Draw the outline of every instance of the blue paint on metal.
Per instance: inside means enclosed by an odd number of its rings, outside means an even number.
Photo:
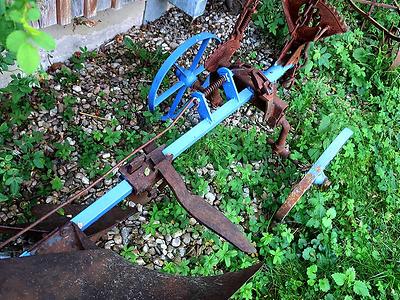
[[[148,98],[149,104],[149,110],[152,111],[161,103],[183,87],[187,88],[191,86],[196,79],[198,75],[204,71],[204,66],[202,65],[198,66],[202,55],[204,52],[209,42],[214,39],[220,43],[220,39],[215,35],[207,32],[203,32],[192,37],[187,40],[171,53],[171,54],[164,62],[157,73],[150,89]],[[177,75],[180,81],[159,96],[157,94],[158,91],[164,78],[168,72],[174,65],[177,67],[178,73]],[[176,65],[178,59],[188,51],[188,50],[199,42],[203,42],[200,46],[199,51],[196,55],[193,62],[188,70]],[[172,106],[177,107],[182,97],[176,97]],[[171,109],[168,113],[169,117],[174,117],[176,112]]]
[[[325,180],[327,180],[327,177],[323,171],[320,173],[319,174],[316,178],[315,178],[313,183],[317,185],[321,185],[324,184]]]
[[[290,65],[283,66],[275,64],[276,65],[274,65],[265,71],[263,72],[270,82],[275,82],[283,76],[287,71],[293,67],[293,65],[289,64]]]
[[[225,82],[223,83],[223,87],[226,97],[229,102],[231,100],[235,101],[239,101],[239,94],[237,90],[236,85],[233,78],[233,72],[227,68],[223,67],[217,70],[218,74],[221,76],[225,77]]]
[[[195,92],[191,94],[191,97],[193,97],[197,99],[199,104],[197,111],[198,111],[201,120],[207,120],[210,122],[212,122],[212,115],[211,113],[204,94],[200,92]]]
[[[133,189],[131,185],[125,180],[123,180],[112,189],[110,190],[100,198],[73,218],[72,217],[71,222],[75,223],[82,231],[86,229],[111,209],[132,193]]]
[[[31,256],[31,255],[30,251],[26,251],[22,253],[19,257],[26,257]]]
[[[253,92],[248,88],[244,89],[238,94],[232,77],[233,73],[228,69],[222,67],[219,71],[221,75],[225,75],[228,79],[223,86],[225,92],[229,95],[228,100],[226,103],[211,114],[210,118],[204,119],[175,141],[163,150],[164,155],[172,155],[174,159],[191,146],[202,137],[214,128],[221,122],[241,107],[253,97]],[[279,79],[288,70],[293,67],[292,65],[286,66],[275,65],[263,72],[269,81],[273,82]]]
[[[348,128],[344,128],[341,132],[328,147],[314,164],[311,168],[308,173],[312,174],[315,178],[314,183],[318,185],[323,184],[326,178],[325,174],[323,172],[328,165],[331,161],[338,153],[343,146],[353,134],[353,131]]]

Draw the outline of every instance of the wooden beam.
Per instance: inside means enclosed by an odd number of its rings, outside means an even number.
[[[57,23],[61,25],[66,25],[71,23],[72,21],[71,6],[72,8],[71,1],[72,0],[56,0],[56,1]]]
[[[52,25],[57,24],[56,4],[56,0],[42,0],[44,1],[40,1],[40,5],[41,17],[39,20],[39,24],[40,28],[44,28]]]
[[[88,18],[95,16],[97,11],[97,0],[84,0],[84,16]]]
[[[111,0],[111,7],[115,9],[120,9],[122,5],[122,1],[120,0]]]

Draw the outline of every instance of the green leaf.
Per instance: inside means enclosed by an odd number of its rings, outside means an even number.
[[[340,286],[344,285],[346,276],[344,275],[346,274],[340,273],[334,273],[332,276],[332,277],[337,285]]]
[[[28,43],[25,43],[20,46],[18,51],[17,54],[17,60],[18,64],[23,71],[28,74],[30,74],[34,72],[38,67],[40,62],[40,57],[37,48],[33,46]]]
[[[329,127],[331,123],[331,120],[330,116],[324,115],[323,114],[321,121],[321,122],[318,129],[318,133],[322,133],[326,131]]]
[[[12,195],[16,195],[19,191],[20,187],[20,185],[22,182],[23,181],[22,178],[18,177],[11,177],[6,180],[5,184],[9,186]]]
[[[5,0],[0,0],[0,15],[1,15],[5,12],[6,8]]]
[[[318,266],[314,264],[309,267],[308,267],[306,272],[309,279],[315,279],[316,277],[317,267]]]
[[[24,44],[26,42],[27,38],[27,36],[25,32],[21,30],[17,30],[15,31],[14,31],[8,35],[6,41],[6,45],[9,50],[14,52],[17,53],[20,46]]]
[[[345,274],[347,278],[349,283],[350,283],[354,282],[356,275],[354,268],[351,267],[346,270]]]
[[[330,290],[330,287],[329,280],[326,278],[322,279],[320,279],[318,283],[319,287],[321,291],[326,292]]]
[[[65,210],[62,208],[61,208],[57,210],[57,213],[62,216],[65,216]]]
[[[5,122],[1,124],[0,127],[0,133],[4,133],[8,131],[9,129],[8,124]]]
[[[57,191],[61,190],[63,188],[63,184],[61,180],[57,175],[51,182],[52,186],[53,189]]]
[[[312,60],[308,60],[308,61],[305,66],[304,69],[305,73],[308,74],[310,73],[312,69],[314,64]]]
[[[323,217],[322,220],[322,225],[326,228],[332,228],[332,221],[331,219],[327,217]]]
[[[3,202],[7,201],[8,199],[9,198],[5,195],[1,193],[0,194],[0,203]]]
[[[130,37],[126,36],[125,36],[123,40],[124,45],[129,49],[133,50],[135,45],[133,41]]]
[[[367,61],[366,55],[366,51],[362,48],[359,48],[355,49],[353,53],[353,57],[358,61],[363,63]]]
[[[357,279],[354,283],[353,290],[356,294],[361,296],[368,297],[369,295],[369,288],[365,282],[358,280]]]
[[[47,51],[49,51],[54,50],[56,46],[55,41],[53,38],[53,37],[46,33],[41,31],[40,31],[36,34],[32,35],[32,39],[42,48]]]
[[[336,211],[334,207],[332,207],[328,209],[326,213],[326,216],[330,218],[330,219],[334,219],[336,216]]]
[[[39,151],[34,153],[34,157],[33,162],[34,166],[41,169],[41,168],[45,168],[44,167],[45,162],[44,155],[43,151]]]
[[[40,10],[38,8],[34,7],[30,9],[29,10],[27,14],[27,17],[29,21],[35,21],[39,19],[41,15]]]
[[[21,12],[17,10],[13,10],[9,12],[9,16],[11,20],[15,22],[20,23],[23,18],[23,16]]]

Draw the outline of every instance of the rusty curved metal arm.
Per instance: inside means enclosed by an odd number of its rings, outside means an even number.
[[[380,30],[384,32],[387,36],[396,41],[400,42],[400,36],[395,35],[377,21],[367,13],[360,8],[353,0],[348,0],[352,7],[360,14],[365,18],[370,21],[371,24]],[[356,1],[367,4],[375,5],[375,3],[365,3],[370,1]],[[400,12],[399,8],[394,7],[390,7],[391,8],[395,8]],[[384,7],[387,8],[389,8],[388,7]]]

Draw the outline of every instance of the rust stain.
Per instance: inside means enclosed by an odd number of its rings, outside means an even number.
[[[275,218],[280,221],[282,221],[296,204],[300,199],[305,192],[309,189],[315,179],[315,176],[310,173],[307,173],[299,183],[295,186],[290,194],[286,200],[278,210],[275,215]]]

